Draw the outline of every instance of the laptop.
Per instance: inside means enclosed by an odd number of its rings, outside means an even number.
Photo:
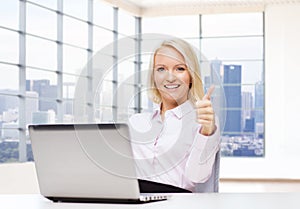
[[[134,160],[131,148],[129,129],[127,124],[57,124],[29,125],[29,132],[35,164],[38,181],[41,194],[52,201],[71,202],[96,202],[129,203],[141,203],[151,201],[164,200],[168,199],[169,195],[165,193],[157,194],[144,194],[140,192],[138,179],[136,177]]]

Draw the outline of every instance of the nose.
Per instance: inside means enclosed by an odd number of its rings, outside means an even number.
[[[165,79],[169,82],[174,82],[176,80],[176,76],[171,72],[169,71],[167,75],[167,79]]]

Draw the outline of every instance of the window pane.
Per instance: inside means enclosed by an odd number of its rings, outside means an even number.
[[[19,111],[19,98],[16,96],[9,96],[0,94],[0,123],[2,123],[2,128],[4,123],[17,123],[18,125]],[[10,90],[6,90],[6,94],[10,93],[14,94],[17,92]]]
[[[47,88],[50,88],[57,85],[57,74],[54,72],[49,72],[40,70],[30,69],[32,68],[27,68],[26,71],[26,83],[27,81],[26,90],[29,91],[34,91],[38,93],[39,95],[39,97],[46,91],[45,93],[47,93]]]
[[[215,59],[217,58],[222,60],[223,59],[235,60],[240,59],[263,59],[263,37],[243,37],[241,38],[219,38],[203,39],[201,44],[203,55],[208,59]]]
[[[242,78],[241,83],[246,84],[254,84],[260,81],[262,81],[263,77],[263,62],[261,61],[251,61],[245,62],[247,61],[240,62],[236,61],[238,62],[231,61],[233,62],[225,62],[222,64],[227,65],[240,65],[241,67]]]
[[[0,7],[0,26],[3,26],[14,29],[18,29],[19,7],[19,0],[8,0],[10,1],[5,1],[5,4],[2,0],[2,3]]]
[[[15,63],[18,63],[19,47],[19,35],[17,32],[13,32],[8,30],[2,29],[0,27],[0,61]]]
[[[112,6],[100,1],[93,1],[94,3],[93,12],[94,20],[94,24],[113,30],[113,20],[114,22],[113,15],[113,8]]]
[[[26,124],[32,124],[34,121],[35,123],[37,122],[33,120],[34,115],[39,111],[39,103],[38,99],[39,95],[38,92],[34,91],[26,91]]]
[[[263,15],[262,13],[247,13],[243,14],[240,13],[236,14],[231,14],[203,15],[201,16],[202,20],[202,37],[217,36],[221,36],[252,35],[263,35],[263,23],[262,19]]]
[[[86,20],[87,20],[87,13],[88,9],[87,0],[63,0],[63,7],[64,13],[68,14],[81,19]]]
[[[86,48],[88,47],[88,24],[72,18],[65,16],[63,18],[64,23],[63,26],[63,42],[66,43],[81,47]]]
[[[15,127],[13,129],[11,128],[6,128],[7,126],[12,127],[12,126],[17,126],[14,124],[15,125],[10,124],[6,124],[3,129],[0,129],[0,133],[2,134],[2,140],[5,140],[1,143],[0,144],[0,163],[7,163],[18,162],[19,154],[18,148],[19,146],[18,139],[15,137],[18,137],[18,129]]]
[[[55,42],[49,41],[34,37],[30,36],[27,36],[26,43],[26,62],[28,66],[43,68],[55,71],[57,67],[57,45]]]
[[[82,71],[87,63],[87,51],[85,50],[80,49],[73,47],[69,47],[71,46],[64,45],[63,48],[63,72],[66,73],[70,73],[79,75],[83,72]]]
[[[118,17],[118,32],[128,36],[130,35],[134,35],[135,33],[135,18],[131,15],[122,10],[119,10]]]
[[[100,100],[100,105],[105,106],[111,106],[112,108],[113,102],[112,104],[113,98],[113,83],[110,81],[103,81],[102,85],[100,91],[101,89]]]
[[[221,151],[222,155],[225,156],[234,156],[255,157],[262,157],[264,154],[264,146],[263,139],[257,137],[255,133],[251,133],[253,134],[246,134],[233,137],[227,136],[222,136]]]
[[[78,76],[63,75],[63,98],[66,99],[73,99],[74,97],[75,90],[76,86],[76,83],[79,78]]]
[[[100,50],[102,54],[103,53],[110,55],[113,55],[113,33],[104,29],[98,27],[94,27],[93,36],[93,46],[94,54],[98,53]]]
[[[43,124],[54,123],[56,122],[56,118],[57,104],[53,98],[52,101],[49,99],[40,99],[38,100],[33,100],[29,102],[33,103],[38,104],[38,111],[36,111],[32,112],[31,119],[31,123],[34,124]]]
[[[123,83],[123,82],[126,83],[134,84],[135,78],[135,65],[132,61],[126,60],[120,63],[119,62],[118,69],[118,82]]]
[[[72,123],[74,121],[73,110],[73,101],[72,99],[68,99],[63,102],[63,115],[64,113],[63,122],[66,123]]]
[[[34,2],[40,5],[56,10],[57,8],[57,0],[31,0],[29,1]]]
[[[198,15],[194,15],[192,16],[177,16],[163,17],[147,18],[143,18],[142,21],[143,29],[143,33],[154,33],[165,34],[177,37],[198,37],[199,35],[199,17]]]
[[[132,104],[132,99],[134,99],[135,91],[135,89],[133,85],[127,84],[120,84],[118,87],[117,91],[118,97],[118,108],[125,109],[128,111],[129,107],[130,109],[130,104]],[[126,115],[127,113],[123,111],[124,112],[118,112],[118,115]],[[132,105],[131,108],[133,108]]]
[[[54,12],[31,4],[27,4],[27,12],[26,27],[26,31],[29,33],[49,38],[55,40],[57,36],[57,14]]]
[[[19,71],[18,67],[10,65],[0,64],[0,90],[13,90],[18,91],[19,89]]]

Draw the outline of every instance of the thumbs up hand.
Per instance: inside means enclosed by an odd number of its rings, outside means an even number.
[[[211,86],[208,90],[207,92],[202,99],[202,100],[196,102],[195,109],[196,109],[197,117],[197,122],[202,125],[202,126],[199,132],[203,135],[208,136],[212,135],[215,131],[216,130],[215,119],[215,114],[213,109],[212,104],[210,99],[215,87],[213,86]]]

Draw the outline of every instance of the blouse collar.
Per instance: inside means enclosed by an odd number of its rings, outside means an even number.
[[[190,100],[188,100],[186,101],[180,105],[172,109],[166,111],[165,114],[171,114],[175,115],[178,119],[180,119],[185,115],[194,110],[192,103]],[[152,115],[152,119],[160,115],[161,109],[161,102],[155,109]]]

